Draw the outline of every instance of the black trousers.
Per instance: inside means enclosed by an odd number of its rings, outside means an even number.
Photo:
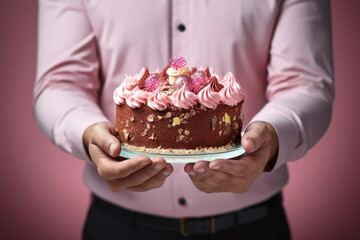
[[[285,212],[281,201],[271,205],[271,208],[266,216],[253,222],[240,225],[212,234],[185,236],[178,232],[157,230],[153,228],[145,227],[137,225],[134,221],[130,221],[114,215],[112,210],[110,209],[119,208],[109,203],[104,202],[106,206],[105,210],[99,207],[93,201],[88,212],[88,214],[83,233],[83,239],[88,240],[94,240],[131,239],[162,240],[207,239],[238,239],[245,240],[249,239],[254,240],[270,240],[274,239],[279,240],[291,239],[290,232]],[[260,204],[266,204],[266,201]]]

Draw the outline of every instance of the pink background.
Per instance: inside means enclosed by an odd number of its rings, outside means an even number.
[[[0,157],[1,161],[0,174],[0,235],[9,239],[80,239],[82,228],[89,202],[90,193],[82,182],[83,162],[64,153],[52,145],[39,131],[32,114],[32,89],[35,76],[36,58],[37,0],[0,0],[0,101],[1,113],[0,124],[1,128]],[[360,154],[359,137],[360,131],[359,116],[360,65],[357,57],[360,53],[360,33],[358,24],[360,23],[360,1],[332,1],[334,54],[336,86],[336,98],[331,126],[319,143],[302,160],[289,164],[290,172],[290,182],[285,189],[285,203],[294,239],[360,239],[359,225],[360,221]]]

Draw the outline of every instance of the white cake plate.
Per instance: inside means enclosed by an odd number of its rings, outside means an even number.
[[[173,154],[157,154],[137,151],[133,151],[122,148],[120,155],[120,157],[129,158],[131,158],[140,155],[145,155],[149,157],[149,158],[158,157],[163,157],[166,161],[168,163],[194,163],[200,161],[212,161],[216,159],[228,159],[232,158],[237,157],[245,153],[245,151],[241,145],[236,145],[233,149],[221,152],[210,153],[198,154],[189,154],[185,155]]]

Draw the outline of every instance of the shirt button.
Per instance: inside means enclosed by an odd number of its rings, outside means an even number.
[[[186,202],[185,198],[182,197],[178,199],[178,203],[183,206],[187,203]]]
[[[183,32],[187,29],[186,28],[184,24],[179,24],[178,27],[177,27],[179,31]]]

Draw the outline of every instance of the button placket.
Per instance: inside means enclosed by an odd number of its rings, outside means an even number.
[[[191,1],[185,0],[173,0],[172,3],[172,57],[175,57],[181,55],[186,58],[185,54],[187,51],[189,40],[188,42],[189,34],[187,30],[189,26],[189,7]]]

